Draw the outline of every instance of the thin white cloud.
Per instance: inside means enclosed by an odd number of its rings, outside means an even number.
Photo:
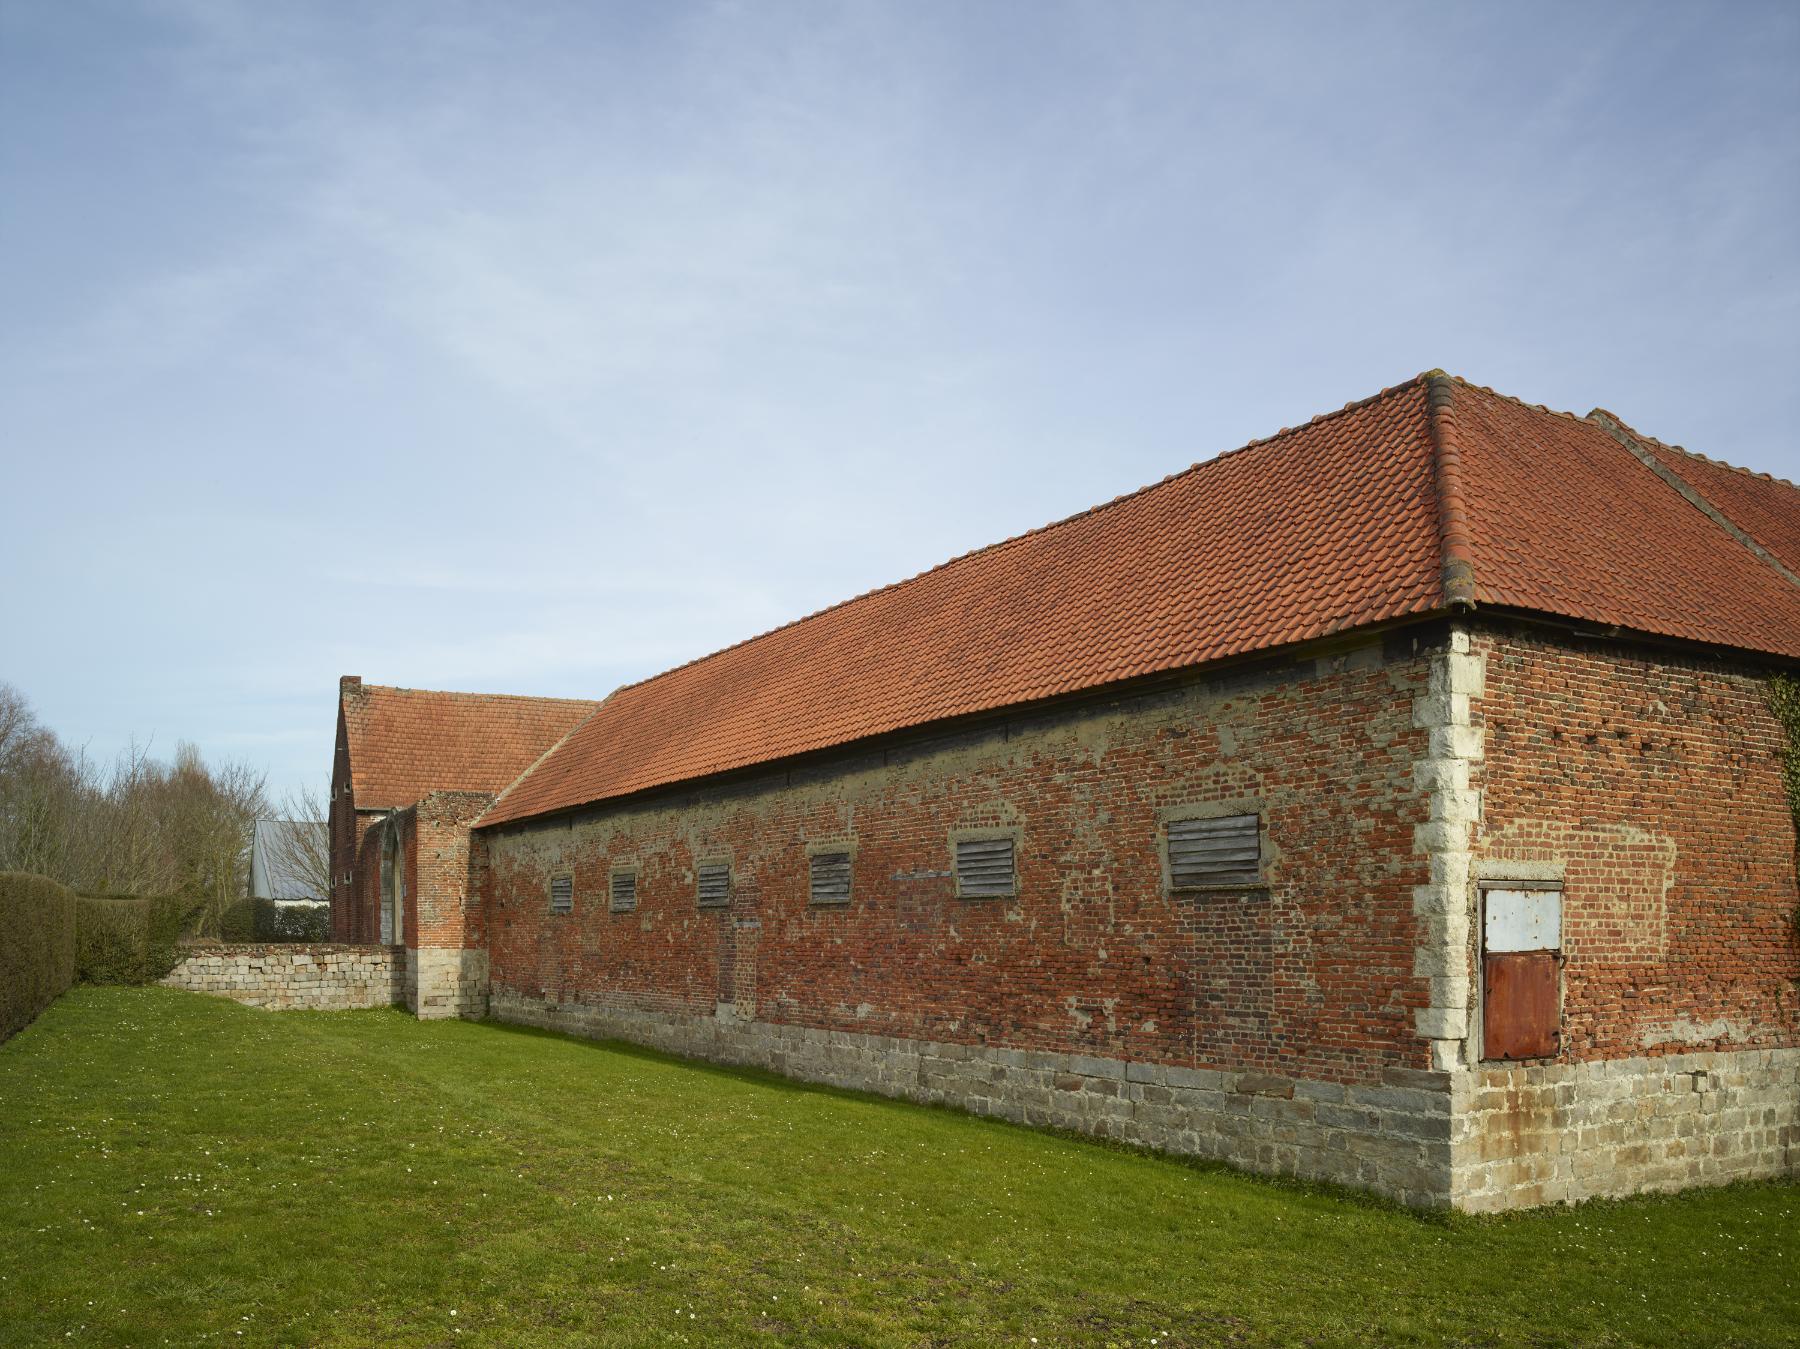
[[[167,725],[221,744],[267,743],[281,773],[313,773],[337,674],[430,686],[595,694],[1154,478],[1435,364],[1577,412],[1600,402],[1663,437],[1800,477],[1780,432],[1800,411],[1789,370],[1800,357],[1800,103],[1790,77],[1800,32],[1789,9],[1747,5],[1728,26],[1675,6],[1444,7],[812,4],[287,6],[240,0],[165,0],[98,27],[69,17],[67,48],[25,53],[59,77],[30,87],[55,146],[0,144],[28,192],[78,163],[101,185],[65,249],[40,226],[34,254],[84,276],[103,252],[117,284],[31,288],[32,308],[0,313],[10,500],[0,499],[6,563],[21,572],[58,548],[61,505],[80,500],[82,545],[60,571],[58,596],[0,593],[0,623],[32,638],[5,677],[67,697],[68,723]],[[100,632],[143,668],[125,691],[91,673]],[[171,170],[106,196],[125,143]],[[137,205],[161,209],[164,229],[132,229]],[[62,32],[60,6],[32,32]]]

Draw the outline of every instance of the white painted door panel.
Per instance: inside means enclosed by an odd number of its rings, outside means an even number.
[[[1486,891],[1484,949],[1490,953],[1558,950],[1561,946],[1561,891],[1551,889],[1513,889],[1491,888]]]

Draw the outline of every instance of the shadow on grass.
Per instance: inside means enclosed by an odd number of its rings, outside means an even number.
[[[1225,1161],[1165,1152],[1151,1147],[1052,1125],[1029,1125],[947,1103],[924,1102],[792,1077],[752,1065],[735,1065],[686,1056],[620,1039],[584,1036],[570,1032],[491,1019],[477,1023],[481,1028],[508,1036],[565,1042],[580,1049],[594,1050],[794,1096],[810,1096],[853,1104],[899,1118],[931,1114],[1024,1138],[1052,1138],[1080,1150],[1125,1157],[1153,1166],[1222,1182],[1334,1202],[1403,1217],[1422,1226],[1441,1227],[1484,1220],[1442,1208],[1413,1208],[1380,1194],[1333,1182],[1245,1170]]]

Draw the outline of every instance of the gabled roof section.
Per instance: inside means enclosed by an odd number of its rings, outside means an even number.
[[[1464,487],[1470,501],[1478,603],[1527,610],[1747,651],[1800,658],[1800,588],[1644,463],[1610,417],[1557,413],[1457,381],[1456,422],[1464,448]]]
[[[1435,371],[1212,460],[1078,515],[962,557],[619,691],[499,799],[480,823],[503,823],[813,752],[884,734],[1421,615],[1496,605],[1800,660],[1800,588],[1655,473],[1603,423],[1526,404]]]
[[[348,677],[339,684],[355,804],[357,810],[401,810],[435,790],[500,792],[599,706],[593,701],[431,691],[365,684]]]

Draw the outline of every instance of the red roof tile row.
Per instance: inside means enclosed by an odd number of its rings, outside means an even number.
[[[1661,479],[1599,421],[1546,410],[1434,372],[1050,526],[972,553],[617,692],[501,798],[483,823],[510,821],[811,752],[934,721],[1006,707],[1442,609],[1462,599],[1800,659],[1800,589]],[[1776,556],[1800,560],[1800,495],[1793,486],[1644,442]]]
[[[1464,478],[1471,509],[1477,602],[1534,611],[1743,650],[1800,657],[1800,588],[1751,551],[1648,467],[1600,420],[1547,411],[1458,381],[1456,387],[1457,426],[1465,442]],[[1797,507],[1800,491],[1779,483]]]
[[[456,693],[398,688],[347,681],[341,687],[340,702],[344,718],[355,806],[359,810],[403,809],[433,790],[500,792],[599,706],[593,701]]]
[[[1800,488],[1789,482],[1713,460],[1639,436],[1637,440],[1663,464],[1792,572],[1800,575]]]
[[[617,692],[604,702],[417,691],[345,681],[342,697],[357,808],[400,809],[433,790],[505,791],[483,823],[520,819],[849,743],[860,739],[1472,603],[1530,611],[1800,660],[1800,488],[1639,437],[1608,416],[1555,413],[1434,372],[1055,524],[964,556]],[[1651,460],[1705,500],[1697,506],[1645,462]],[[1706,509],[1755,541],[1748,547]]]

